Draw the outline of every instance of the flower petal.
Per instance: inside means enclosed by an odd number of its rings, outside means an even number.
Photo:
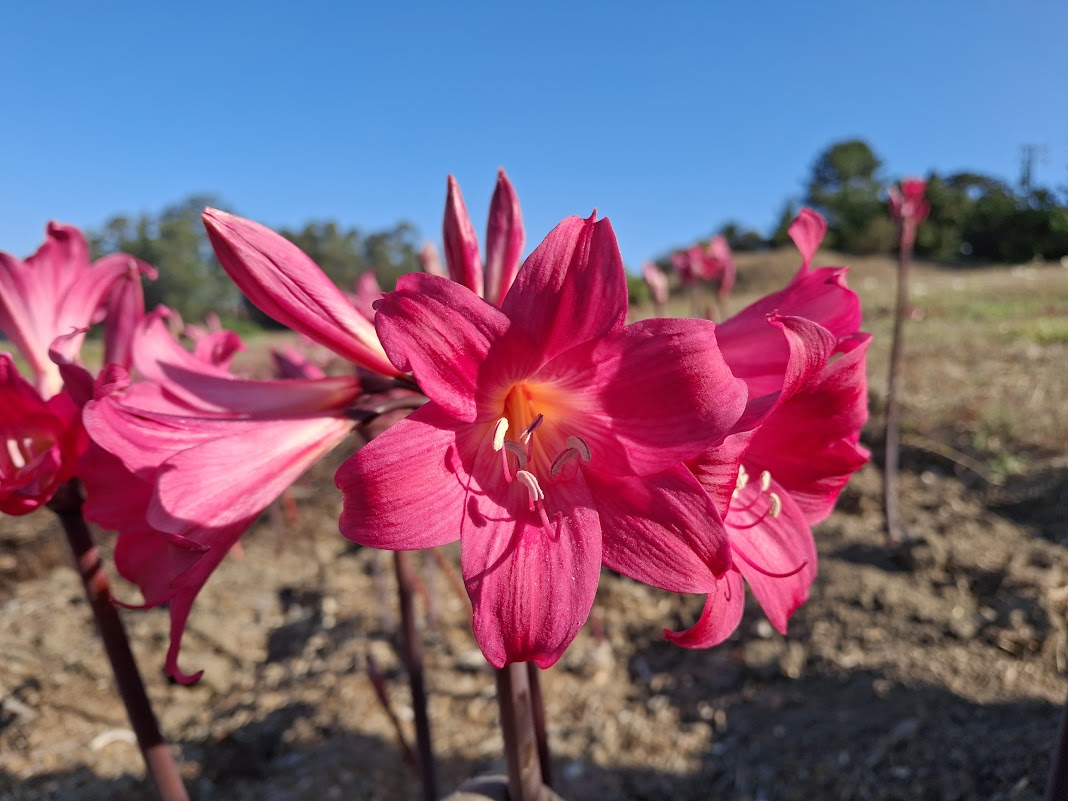
[[[261,310],[279,322],[309,337],[350,361],[386,375],[397,375],[378,342],[372,324],[361,315],[319,268],[300,249],[278,234],[261,225],[218,210],[209,209],[203,213],[204,223],[220,263],[245,295]]]
[[[789,494],[773,479],[768,489],[779,498],[781,509],[777,516],[765,515],[768,504],[758,497],[759,491],[752,481],[740,494],[725,519],[735,557],[734,563],[749,585],[772,625],[785,635],[789,616],[808,599],[809,588],[817,573],[817,555],[812,535],[803,515]]]
[[[502,310],[536,342],[544,348],[544,359],[548,360],[568,349],[618,330],[623,326],[627,310],[627,290],[625,273],[616,238],[608,219],[597,221],[592,214],[588,219],[569,217],[556,226],[527,259],[502,304]]]
[[[500,307],[519,270],[525,237],[520,206],[515,190],[502,167],[498,172],[498,180],[491,201],[487,227],[485,276],[486,282],[485,299]]]
[[[677,593],[707,593],[715,590],[716,576],[722,576],[730,566],[730,551],[727,536],[715,506],[691,473],[681,466],[654,475],[637,478],[604,476],[591,470],[584,472],[601,518],[603,561],[607,567],[643,583]]]
[[[339,525],[342,535],[361,544],[389,550],[410,550],[436,547],[457,540],[462,530],[469,480],[469,475],[458,453],[456,422],[432,401],[411,414],[362,447],[336,471],[335,480],[345,499]]]
[[[745,599],[745,590],[741,574],[736,570],[730,570],[718,583],[714,592],[708,594],[699,621],[691,628],[681,633],[665,629],[664,636],[675,644],[688,648],[707,648],[720,644],[730,636],[740,623],[744,611]]]
[[[668,469],[719,442],[731,429],[743,411],[747,397],[744,383],[733,376],[716,347],[715,326],[706,320],[648,319],[626,327],[618,334],[570,350],[548,364],[530,380],[548,384],[559,398],[561,421],[552,424],[574,428],[566,432],[584,438],[592,454],[591,468],[614,475],[648,475]]]
[[[479,243],[470,219],[458,184],[455,178],[449,175],[443,227],[445,258],[450,278],[469,289],[478,296],[483,297],[483,271],[479,251]]]
[[[827,231],[827,222],[819,213],[808,207],[803,207],[788,229],[788,233],[801,253],[803,261],[801,271],[806,273]]]
[[[530,509],[529,496],[519,481],[485,492],[472,483],[462,540],[462,570],[473,605],[473,631],[486,659],[498,669],[511,662],[533,661],[546,669],[559,659],[587,619],[596,593],[601,561],[601,528],[592,495],[580,476],[545,489],[544,509],[550,530],[546,529],[537,512]],[[474,474],[485,475],[499,463],[491,447],[492,427],[488,429]]]
[[[867,419],[867,397],[865,356],[871,335],[859,334],[841,340],[836,349],[840,355],[825,367],[817,381],[779,406],[759,428],[751,443],[746,461],[769,472],[794,498],[810,524],[817,523],[829,514],[839,493],[851,475],[867,461],[868,453],[859,443],[859,433]]]
[[[386,352],[398,370],[411,370],[425,393],[458,420],[470,422],[477,417],[476,391],[479,386],[480,371],[492,348],[508,329],[508,320],[499,310],[459,284],[436,276],[415,273],[401,276],[395,289],[378,302],[375,324]]]

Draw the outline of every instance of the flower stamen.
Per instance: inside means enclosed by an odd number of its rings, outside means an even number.
[[[509,426],[509,422],[507,418],[503,417],[498,420],[494,431],[493,442],[493,447],[494,451],[501,451],[505,444],[505,435]]]
[[[739,548],[736,543],[731,542],[731,546],[732,554],[737,556],[753,569],[770,578],[788,578],[794,576],[806,567],[809,563],[809,559],[804,559],[799,566],[789,571],[781,573],[777,573],[770,571],[759,565],[754,561]]]

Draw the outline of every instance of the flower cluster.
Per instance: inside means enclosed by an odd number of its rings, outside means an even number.
[[[445,269],[428,249],[422,273],[405,275],[384,296],[368,278],[347,298],[297,247],[259,224],[211,209],[203,217],[220,263],[249,299],[270,316],[351,363],[347,375],[329,377],[290,354],[278,355],[285,379],[252,381],[233,375],[229,360],[241,342],[226,330],[203,331],[190,353],[167,330],[168,311],[142,312],[138,274],[151,269],[126,257],[108,257],[90,268],[80,234],[55,225],[45,246],[25,263],[0,259],[0,322],[35,372],[36,389],[19,377],[9,356],[0,356],[0,396],[17,414],[4,416],[0,464],[0,510],[32,510],[77,469],[87,489],[86,516],[120,532],[115,556],[119,572],[139,586],[146,606],[168,604],[172,622],[166,670],[181,682],[198,678],[178,668],[179,644],[193,601],[214,569],[259,513],[300,474],[363,422],[389,408],[416,409],[358,450],[335,474],[344,499],[340,533],[361,544],[392,550],[425,549],[460,540],[462,576],[473,605],[473,633],[490,664],[532,661],[545,668],[558,660],[588,618],[602,566],[670,592],[705,594],[705,610],[692,629],[666,635],[685,647],[706,647],[727,638],[743,614],[745,581],[778,630],[805,599],[817,568],[810,526],[827,516],[847,478],[868,458],[858,439],[866,414],[864,359],[869,336],[860,332],[860,305],[841,268],[812,269],[811,259],[826,229],[820,216],[806,209],[790,229],[804,260],[790,284],[724,322],[661,318],[627,324],[627,279],[613,228],[607,219],[568,217],[521,263],[524,232],[516,191],[501,170],[490,208],[484,261],[457,182],[449,177],[444,220]],[[735,271],[728,247],[719,238],[687,255],[687,270],[729,292]],[[94,381],[75,359],[84,330],[106,310],[109,323],[107,364]],[[29,305],[54,311],[54,319],[27,315]]]

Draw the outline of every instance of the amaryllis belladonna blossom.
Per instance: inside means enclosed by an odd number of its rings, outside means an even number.
[[[751,396],[747,412],[726,441],[689,463],[723,516],[731,540],[732,568],[714,593],[709,594],[700,621],[688,632],[665,632],[671,640],[689,647],[707,647],[723,641],[739,624],[744,606],[743,577],[775,628],[784,633],[791,614],[805,601],[816,572],[816,551],[809,527],[827,517],[847,479],[868,460],[868,452],[859,445],[860,431],[867,418],[865,356],[870,336],[859,332],[861,317],[859,298],[845,285],[845,268],[808,269],[826,227],[824,220],[805,208],[789,230],[804,257],[801,269],[785,289],[760,300],[721,325],[715,334],[731,369],[746,381]]]
[[[165,664],[168,674],[182,683],[194,682],[200,674],[187,675],[178,667],[179,644],[195,597],[225,555],[260,512],[309,467],[349,434],[357,423],[349,412],[361,390],[356,377],[255,381],[236,379],[226,368],[230,353],[225,348],[206,348],[188,354],[169,334],[162,309],[145,318],[137,333],[133,351],[136,382],[119,366],[108,367],[97,382],[96,399],[85,406],[85,424],[98,446],[88,454],[86,517],[119,533],[114,556],[120,573],[140,587],[145,607],[167,603],[171,618],[171,641]]]
[[[650,294],[651,299],[655,306],[660,307],[664,306],[667,302],[669,297],[669,287],[667,277],[654,262],[646,262],[643,266],[642,271],[642,275]]]
[[[910,251],[914,244],[918,226],[926,219],[930,211],[930,205],[925,196],[926,190],[926,181],[916,178],[905,178],[900,183],[900,191],[895,185],[888,188],[888,203],[891,215],[901,227],[901,247]]]
[[[140,274],[155,276],[154,268],[126,254],[114,254],[91,263],[85,237],[74,227],[54,222],[48,224],[45,243],[25,262],[0,251],[0,329],[11,339],[31,369],[35,386],[22,379],[8,353],[0,355],[0,511],[10,514],[25,514],[48,502],[59,485],[73,477],[89,441],[82,427],[80,407],[88,397],[93,378],[79,365],[79,350],[89,325],[105,318],[105,361],[122,363],[129,359],[128,341],[143,308]]]
[[[677,592],[711,592],[729,565],[728,546],[715,505],[683,463],[723,439],[746,405],[744,384],[731,374],[716,345],[713,324],[698,320],[647,320],[624,327],[627,305],[626,279],[615,236],[607,220],[569,218],[557,226],[526,261],[499,309],[458,283],[422,274],[407,275],[377,305],[376,326],[387,353],[398,370],[411,371],[431,402],[369,443],[339,469],[336,479],[345,497],[341,533],[359,543],[394,550],[430,548],[461,539],[462,569],[474,611],[473,630],[485,656],[495,666],[531,659],[544,668],[558,660],[589,614],[602,563],[628,576]]]

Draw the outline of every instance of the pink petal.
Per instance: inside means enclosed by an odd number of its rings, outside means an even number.
[[[417,410],[362,447],[338,469],[334,480],[345,498],[339,526],[342,535],[361,544],[389,550],[412,550],[436,547],[457,540],[463,527],[470,477],[458,453],[456,422],[432,402]],[[433,515],[421,514],[424,509],[434,509]],[[477,427],[462,426],[462,430],[468,431]]]
[[[358,313],[341,292],[303,252],[287,240],[264,226],[217,210],[209,209],[203,213],[204,223],[221,264],[245,295],[261,310],[279,322],[305,335],[351,361],[386,375],[396,375],[397,371],[389,363],[378,341],[371,323]]]
[[[448,274],[441,264],[441,260],[437,249],[432,242],[426,241],[420,251],[419,257],[421,268],[425,273],[442,277],[448,277]]]
[[[742,459],[754,434],[754,430],[744,430],[739,433],[728,436],[720,443],[694,458],[687,460],[686,465],[711,499],[720,518],[726,516],[736,484]]]
[[[771,472],[773,478],[793,496],[810,524],[818,522],[829,514],[839,493],[852,474],[867,461],[868,453],[858,443],[859,433],[867,419],[867,397],[865,357],[871,335],[859,334],[840,341],[837,351],[841,354],[824,368],[818,381],[785,402],[763,423],[752,440],[746,461]]]
[[[806,273],[827,231],[827,224],[825,219],[816,211],[808,207],[803,207],[788,229],[788,233],[801,253],[803,260],[801,271]]]
[[[707,648],[720,644],[730,636],[740,623],[744,609],[744,585],[740,572],[731,569],[717,584],[715,591],[707,595],[704,607],[699,620],[692,628],[682,632],[665,630],[664,634],[667,639],[682,647],[693,648]]]
[[[497,306],[501,305],[518,272],[525,238],[520,206],[515,190],[502,167],[498,173],[498,179],[490,206],[486,242],[486,285],[485,298]]]
[[[601,528],[592,497],[581,476],[546,489],[544,508],[551,529],[547,531],[536,512],[529,509],[529,496],[519,481],[483,494],[472,486],[462,538],[462,570],[473,605],[473,630],[485,658],[498,669],[511,662],[533,661],[546,669],[559,659],[587,619],[596,592],[601,562]],[[478,457],[496,464],[497,454],[485,446]],[[492,465],[476,468],[477,475],[485,475]]]
[[[415,273],[402,276],[397,283],[397,290],[386,295],[377,305],[376,326],[386,353],[400,371],[412,370],[425,393],[458,420],[473,421],[477,416],[476,393],[480,384],[480,372],[493,346],[508,329],[508,320],[499,310],[459,284],[439,277]]]
[[[817,573],[817,554],[811,532],[802,513],[788,493],[773,479],[768,489],[780,499],[782,509],[776,517],[766,514],[768,503],[760,497],[759,482],[751,481],[735,500],[725,522],[735,554],[734,564],[746,580],[772,625],[785,635],[789,616],[807,600],[810,586]]]
[[[357,278],[355,289],[356,307],[364,317],[373,322],[375,312],[372,305],[382,297],[383,293],[376,276],[374,270],[366,270]]]
[[[141,279],[142,274],[154,280],[158,274],[155,268],[140,260],[121,254],[114,254],[101,259],[94,265],[94,270],[99,269],[113,261],[122,266],[125,271],[108,298],[105,319],[105,347],[104,364],[113,363],[129,368],[133,362],[131,352],[135,329],[145,315],[144,295]]]
[[[589,220],[571,216],[559,224],[527,259],[502,304],[502,311],[544,349],[544,358],[548,360],[568,349],[618,330],[623,326],[627,310],[627,290],[625,273],[616,238],[608,219],[597,221],[592,214]]]
[[[353,430],[354,422],[345,418],[316,416],[307,418],[237,421],[231,423],[232,434],[203,441],[172,456],[161,466],[156,483],[156,495],[147,515],[148,522],[158,529],[186,536],[199,544],[214,547],[215,542],[203,539],[201,527],[223,528],[255,517],[306,470],[345,438]]]
[[[468,214],[459,186],[454,177],[450,175],[448,179],[447,197],[443,227],[445,255],[449,276],[452,280],[466,287],[479,296],[483,296],[483,271],[479,251],[479,244]]]
[[[585,440],[592,453],[591,469],[614,475],[649,475],[673,467],[719,441],[730,431],[744,409],[746,398],[745,384],[733,376],[717,349],[714,325],[704,320],[649,319],[627,326],[622,332],[568,351],[544,367],[530,380],[547,384],[559,397],[559,420],[551,420],[553,425]]]
[[[680,466],[652,476],[621,478],[601,475],[592,470],[584,472],[601,519],[603,560],[607,567],[643,583],[677,593],[707,593],[715,590],[717,576],[722,576],[730,566],[730,550],[725,530],[712,501],[689,471]]]

